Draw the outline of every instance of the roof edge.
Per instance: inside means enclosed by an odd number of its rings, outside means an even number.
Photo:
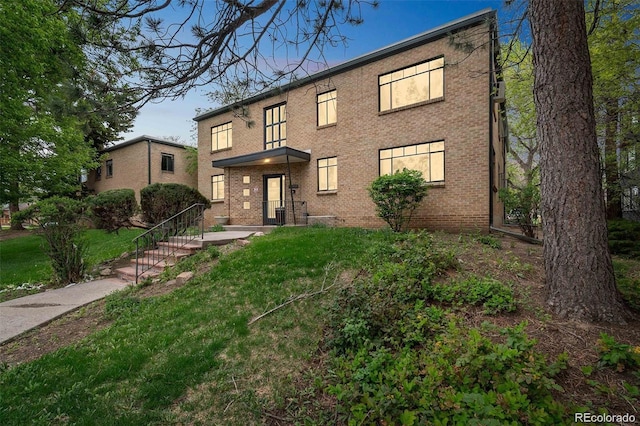
[[[491,8],[486,8],[476,12],[446,23],[411,37],[362,55],[295,81],[255,95],[243,100],[205,112],[192,119],[197,122],[222,114],[242,105],[248,105],[268,98],[283,92],[320,80],[330,77],[384,58],[403,51],[408,50],[424,43],[433,41],[442,37],[449,33],[484,22],[487,18],[496,16],[497,12]]]
[[[159,138],[147,135],[142,135],[123,142],[109,147],[100,151],[103,152],[109,152],[132,145],[136,144],[136,143],[149,141],[150,142],[173,147],[186,149],[190,146],[178,143],[169,141]]]

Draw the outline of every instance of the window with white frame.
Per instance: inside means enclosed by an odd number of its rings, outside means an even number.
[[[230,148],[232,147],[232,121],[224,124],[212,127],[211,132],[212,141],[211,144],[211,151],[215,151]]]
[[[423,178],[428,182],[444,182],[445,178],[445,150],[444,141],[431,142],[379,150],[379,159],[380,175],[391,174],[406,168],[422,172]]]
[[[444,95],[444,58],[441,57],[379,76],[379,111],[383,112],[431,100],[442,98]]]
[[[318,159],[318,191],[333,191],[337,190],[338,175],[337,172],[337,157],[332,157],[328,158]]]
[[[224,174],[214,175],[211,178],[211,183],[212,193],[211,200],[216,201],[224,200]]]

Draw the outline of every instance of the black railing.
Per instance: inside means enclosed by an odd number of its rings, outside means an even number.
[[[305,201],[263,201],[263,211],[264,223],[267,225],[305,225],[307,222],[307,206]]]
[[[204,238],[204,204],[195,204],[150,229],[133,240],[136,246],[135,279],[135,283],[147,271],[164,262],[171,257],[175,258],[175,254],[189,243],[199,237]]]

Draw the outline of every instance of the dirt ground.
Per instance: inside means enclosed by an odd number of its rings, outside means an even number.
[[[538,341],[537,349],[546,354],[549,360],[554,360],[560,353],[567,352],[570,366],[558,376],[557,381],[565,391],[557,394],[558,401],[589,402],[595,407],[607,407],[611,413],[632,413],[639,417],[640,411],[636,404],[623,397],[623,382],[630,383],[640,386],[640,377],[635,377],[627,371],[618,372],[611,369],[596,369],[589,377],[585,377],[581,367],[598,364],[598,341],[602,332],[613,336],[617,342],[640,348],[640,315],[624,325],[596,324],[568,321],[556,318],[548,309],[545,303],[544,273],[542,253],[542,246],[531,244],[508,236],[497,236],[503,248],[497,250],[481,244],[468,244],[458,258],[461,270],[483,276],[488,274],[496,279],[512,283],[519,297],[518,310],[512,314],[488,317],[479,310],[468,310],[465,314],[470,325],[479,325],[484,321],[490,321],[501,326],[509,326],[525,322],[528,335]],[[110,325],[104,314],[104,301],[98,301],[39,328],[31,331],[8,343],[0,346],[0,365],[4,363],[10,365],[31,361],[60,348],[77,342],[86,336]],[[139,290],[138,296],[143,298],[161,295],[174,291],[179,286],[174,282],[152,284]],[[458,244],[463,237],[455,235],[446,235],[442,237]],[[593,380],[602,385],[599,391],[594,392]],[[6,238],[7,234],[3,231],[0,238]]]

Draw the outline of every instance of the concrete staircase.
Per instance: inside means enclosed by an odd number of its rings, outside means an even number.
[[[119,278],[128,281],[136,281],[136,260],[140,271],[141,270],[151,267],[140,275],[138,279],[154,278],[161,274],[165,268],[172,266],[181,259],[191,255],[203,248],[203,240],[194,240],[194,241],[176,249],[176,243],[171,241],[167,242],[159,242],[157,248],[152,250],[146,250],[143,256],[137,259],[131,259],[130,266],[115,269]]]

